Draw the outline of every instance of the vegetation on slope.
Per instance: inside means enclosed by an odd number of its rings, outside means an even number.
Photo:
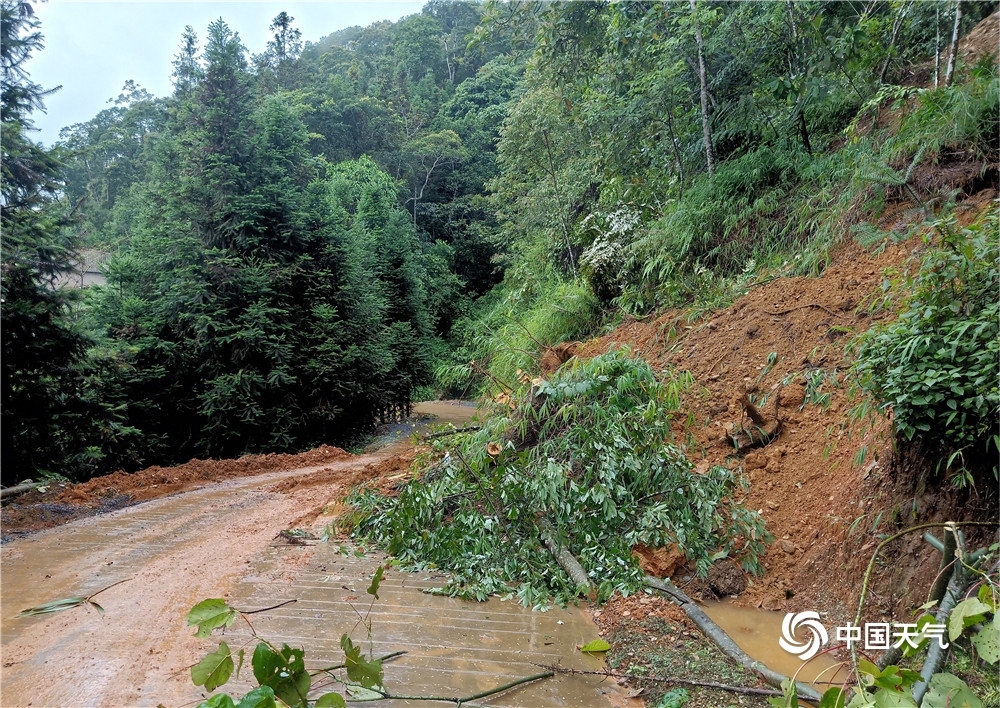
[[[711,308],[767,273],[816,273],[847,228],[875,243],[865,218],[902,199],[938,219],[961,194],[996,183],[997,71],[990,57],[968,67],[947,37],[961,35],[996,8],[990,3],[887,3],[500,3],[430,2],[412,17],[338,32],[307,44],[287,12],[275,17],[267,47],[252,55],[222,20],[211,23],[205,43],[188,27],[173,63],[174,94],[158,99],[130,81],[110,109],[64,131],[57,159],[17,131],[43,96],[24,75],[24,59],[40,46],[25,2],[3,4],[6,42],[4,76],[6,111],[5,164],[33,164],[34,187],[5,171],[5,224],[32,222],[32,229],[4,228],[4,267],[31,285],[15,293],[16,278],[5,278],[5,418],[21,468],[84,476],[110,468],[351,440],[434,385],[453,395],[503,391],[548,346],[592,333],[625,313],[638,316],[666,307]],[[80,244],[110,250],[106,286],[90,290],[74,308],[44,281],[69,267],[70,249]],[[52,331],[36,325],[37,338],[16,337],[15,314],[45,300]],[[17,190],[44,197],[30,206],[16,199]]]

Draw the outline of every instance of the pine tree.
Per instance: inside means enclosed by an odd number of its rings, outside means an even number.
[[[55,286],[60,274],[70,271],[75,252],[63,227],[65,222],[53,200],[62,186],[59,155],[28,138],[31,111],[43,108],[43,98],[49,93],[30,81],[25,64],[33,52],[42,48],[42,39],[29,3],[3,0],[0,5],[0,60],[2,64],[2,89],[0,93],[0,159],[2,163],[2,185],[0,189],[0,274],[0,319],[2,323],[2,429],[4,458],[3,483],[8,484],[42,469],[52,470],[65,454],[62,444],[68,433],[62,426],[81,384],[78,366],[84,355],[86,340],[72,328],[68,313],[69,295]]]

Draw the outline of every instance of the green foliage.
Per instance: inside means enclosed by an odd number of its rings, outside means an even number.
[[[946,672],[941,672],[934,675],[931,679],[928,690],[921,704],[929,708],[982,708],[982,703],[975,695],[967,684],[958,677]]]
[[[698,475],[679,449],[670,444],[670,421],[678,409],[680,392],[692,384],[689,375],[675,374],[660,382],[647,364],[618,351],[583,362],[531,387],[521,385],[510,396],[510,406],[498,407],[481,431],[462,436],[457,445],[394,498],[364,495],[354,500],[366,514],[355,532],[382,544],[405,564],[440,567],[453,573],[446,594],[483,600],[491,593],[515,593],[528,606],[570,601],[580,591],[546,551],[537,520],[544,517],[554,528],[558,541],[579,559],[605,598],[615,590],[632,593],[641,585],[641,573],[630,552],[635,543],[657,546],[677,544],[703,575],[714,560],[727,555],[738,558],[749,572],[761,573],[760,557],[769,538],[758,515],[739,506],[731,499],[746,483],[721,466]]]
[[[341,639],[341,645],[345,655],[345,666],[348,679],[359,684],[365,688],[381,688],[384,674],[380,660],[365,661],[361,653],[361,648],[354,645],[349,636],[344,634]]]
[[[208,637],[213,630],[221,626],[230,627],[238,616],[238,612],[229,607],[223,599],[214,598],[205,600],[195,606],[189,613],[187,617],[187,625],[197,625],[196,637]]]
[[[29,80],[25,63],[43,43],[29,3],[5,0],[0,5],[0,160],[2,172],[0,183],[0,327],[3,331],[0,382],[2,445],[5,461],[2,483],[9,485],[41,471],[61,472],[69,476],[94,469],[92,463],[104,456],[104,443],[114,436],[129,437],[118,413],[102,402],[101,375],[108,372],[98,363],[90,364],[85,356],[91,341],[75,322],[76,298],[58,282],[73,272],[77,245],[67,227],[71,221],[56,199],[65,187],[61,170],[64,154],[60,149],[49,150],[29,139],[32,111],[43,107],[43,98],[50,93]]]
[[[662,697],[657,705],[657,708],[681,708],[690,701],[690,694],[685,688],[673,688],[666,692]]]
[[[555,278],[528,282],[516,288],[512,277],[509,285],[502,286],[480,301],[476,309],[456,324],[456,331],[465,345],[456,349],[452,358],[462,363],[438,368],[437,379],[446,388],[469,391],[477,383],[483,392],[491,396],[506,393],[516,387],[524,372],[534,370],[545,349],[564,341],[584,337],[596,327],[600,320],[600,311],[596,298],[590,290],[578,283],[565,283]]]
[[[1000,396],[995,375],[1000,352],[1000,316],[996,296],[1000,282],[1000,253],[996,238],[999,211],[994,207],[986,218],[966,228],[958,228],[953,220],[934,223],[940,240],[936,243],[927,236],[927,248],[918,269],[907,270],[897,282],[885,284],[901,311],[897,319],[868,331],[856,343],[857,362],[854,366],[862,390],[874,397],[883,412],[891,409],[894,428],[901,439],[923,441],[944,468],[964,470],[985,459],[997,475],[995,459],[997,444],[995,435],[1000,412]],[[971,479],[965,471],[954,479],[962,485]]]
[[[191,668],[191,677],[194,684],[198,686],[204,686],[206,690],[211,691],[227,682],[233,673],[235,666],[229,646],[224,642],[220,642],[218,649],[206,655],[198,664]]]
[[[252,661],[254,677],[261,686],[268,686],[274,691],[274,695],[288,705],[297,705],[305,702],[311,683],[311,678],[304,665],[304,650],[294,649],[285,644],[277,651],[265,642],[259,642],[254,651]]]

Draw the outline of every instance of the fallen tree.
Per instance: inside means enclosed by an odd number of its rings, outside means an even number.
[[[758,514],[735,503],[732,496],[745,488],[745,480],[723,467],[713,467],[701,475],[672,440],[670,420],[679,414],[680,393],[692,384],[689,374],[667,372],[661,380],[646,363],[623,352],[613,352],[560,369],[549,381],[526,382],[486,416],[483,429],[435,441],[436,455],[395,498],[367,492],[351,499],[360,513],[356,534],[380,545],[410,567],[448,570],[452,581],[439,592],[472,599],[484,599],[490,594],[515,594],[528,606],[567,602],[581,595],[603,599],[616,590],[629,594],[643,587],[643,574],[631,552],[637,543],[652,547],[676,545],[704,575],[715,560],[727,556],[738,560],[749,573],[761,573],[760,558],[769,537]]]

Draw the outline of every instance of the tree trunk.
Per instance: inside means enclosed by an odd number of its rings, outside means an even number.
[[[547,519],[541,517],[536,520],[536,525],[539,530],[543,541],[550,552],[558,563],[566,572],[577,586],[583,586],[587,588],[587,592],[594,600],[596,596],[596,588],[586,572],[575,558],[569,551],[558,544],[556,532]]]
[[[708,108],[708,94],[702,35],[700,25],[697,18],[697,11],[696,0],[690,0],[698,57],[698,69],[700,84],[700,97],[702,117],[702,123],[708,173],[713,175],[715,162]]]
[[[934,68],[934,87],[936,90],[939,86],[940,58],[940,9],[936,8],[936,15],[935,25],[936,31]]]
[[[804,106],[800,103],[797,109],[798,115],[798,123],[801,139],[802,137],[803,144],[808,154],[812,155],[813,153],[805,119],[804,116]]]
[[[900,10],[894,21],[889,45],[886,50],[887,54],[880,73],[879,80],[879,84],[884,84],[888,68],[890,64],[892,51],[898,36],[904,18],[910,7],[910,4],[905,4]]]
[[[946,71],[945,78],[945,86],[950,86],[954,77],[954,71],[957,55],[959,41],[960,25],[962,17],[962,0],[957,0],[955,8],[955,14],[952,39]]]
[[[5,498],[18,495],[27,492],[45,484],[41,482],[33,482],[28,479],[25,483],[8,488],[0,489],[0,498]]]

